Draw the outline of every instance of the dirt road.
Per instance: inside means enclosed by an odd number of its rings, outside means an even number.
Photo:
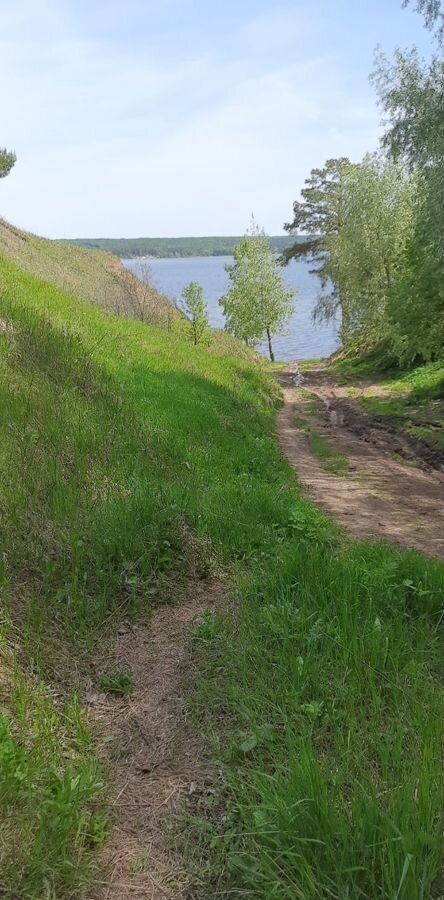
[[[439,458],[431,458],[418,443],[393,431],[388,422],[386,430],[359,409],[358,405],[347,397],[347,391],[336,383],[326,367],[318,366],[300,377],[296,364],[279,377],[284,392],[284,404],[278,416],[278,430],[281,446],[311,498],[357,538],[383,539],[439,557],[444,557],[444,475]],[[313,433],[343,462],[340,475],[328,471],[325,461],[312,453]]]

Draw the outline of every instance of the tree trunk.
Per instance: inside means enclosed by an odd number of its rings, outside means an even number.
[[[267,334],[269,351],[270,359],[274,363],[275,359],[272,347],[271,340],[270,330],[268,326],[266,330]]]

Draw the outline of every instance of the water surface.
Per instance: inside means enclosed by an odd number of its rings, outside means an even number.
[[[274,335],[273,343],[276,359],[289,360],[328,356],[338,348],[338,322],[322,323],[314,323],[312,317],[313,310],[320,291],[319,281],[314,275],[310,274],[308,265],[302,261],[292,261],[288,266],[283,268],[283,276],[288,285],[297,289],[294,313],[286,329],[286,333]],[[149,260],[149,266],[153,282],[158,289],[172,300],[179,300],[182,289],[191,281],[196,281],[202,285],[209,312],[210,324],[214,327],[224,327],[224,317],[218,302],[219,298],[229,289],[229,279],[224,266],[232,261],[232,257],[192,257],[188,258],[166,258]],[[124,264],[142,278],[146,264],[136,260],[126,260]],[[264,342],[258,349],[267,356],[267,348]]]

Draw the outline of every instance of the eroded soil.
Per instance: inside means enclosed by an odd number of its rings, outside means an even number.
[[[284,392],[284,403],[278,418],[279,439],[283,450],[313,500],[357,538],[383,539],[444,558],[444,460],[440,451],[433,451],[414,438],[403,434],[389,422],[377,421],[360,409],[357,403],[347,395],[347,388],[338,385],[326,367],[316,366],[300,378],[296,364],[279,377]],[[348,463],[347,472],[341,476],[330,474],[310,450],[308,432],[315,429]]]

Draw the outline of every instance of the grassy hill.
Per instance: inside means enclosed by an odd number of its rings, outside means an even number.
[[[80,247],[46,239],[18,229],[0,218],[0,254],[14,262],[20,269],[43,279],[82,299],[97,303],[113,312],[148,320],[153,324],[164,324],[172,310],[170,302],[154,288],[139,281],[114,256],[99,249],[86,251]]]
[[[82,704],[85,681],[105,624],[116,627],[129,610],[145,616],[198,566],[201,587],[210,571],[222,573],[233,600],[230,610],[210,622],[196,646],[193,671],[203,676],[195,702],[202,741],[210,747],[218,776],[186,828],[199,857],[202,897],[248,895],[256,900],[333,897],[411,900],[429,897],[440,867],[444,777],[441,761],[443,699],[441,623],[444,571],[440,563],[382,545],[352,544],[303,497],[274,437],[277,389],[266,363],[234,341],[213,333],[208,344],[194,347],[180,328],[169,331],[103,311],[99,293],[85,301],[91,255],[66,247],[68,291],[61,286],[65,266],[47,243],[4,227],[0,256],[0,492],[1,528],[0,585],[2,604],[0,655],[0,892],[6,897],[69,899],[80,895],[107,829],[107,768],[97,758],[97,735],[88,729]],[[70,266],[75,258],[84,263],[76,295]],[[93,256],[103,279],[103,254]]]
[[[105,239],[75,239],[64,243],[91,249],[98,249],[105,250],[122,258],[152,257],[156,258],[171,257],[216,256],[225,256],[232,255],[235,247],[240,242],[240,236],[205,236],[201,237],[155,238]],[[281,235],[269,237],[273,248],[280,252],[302,238]]]

